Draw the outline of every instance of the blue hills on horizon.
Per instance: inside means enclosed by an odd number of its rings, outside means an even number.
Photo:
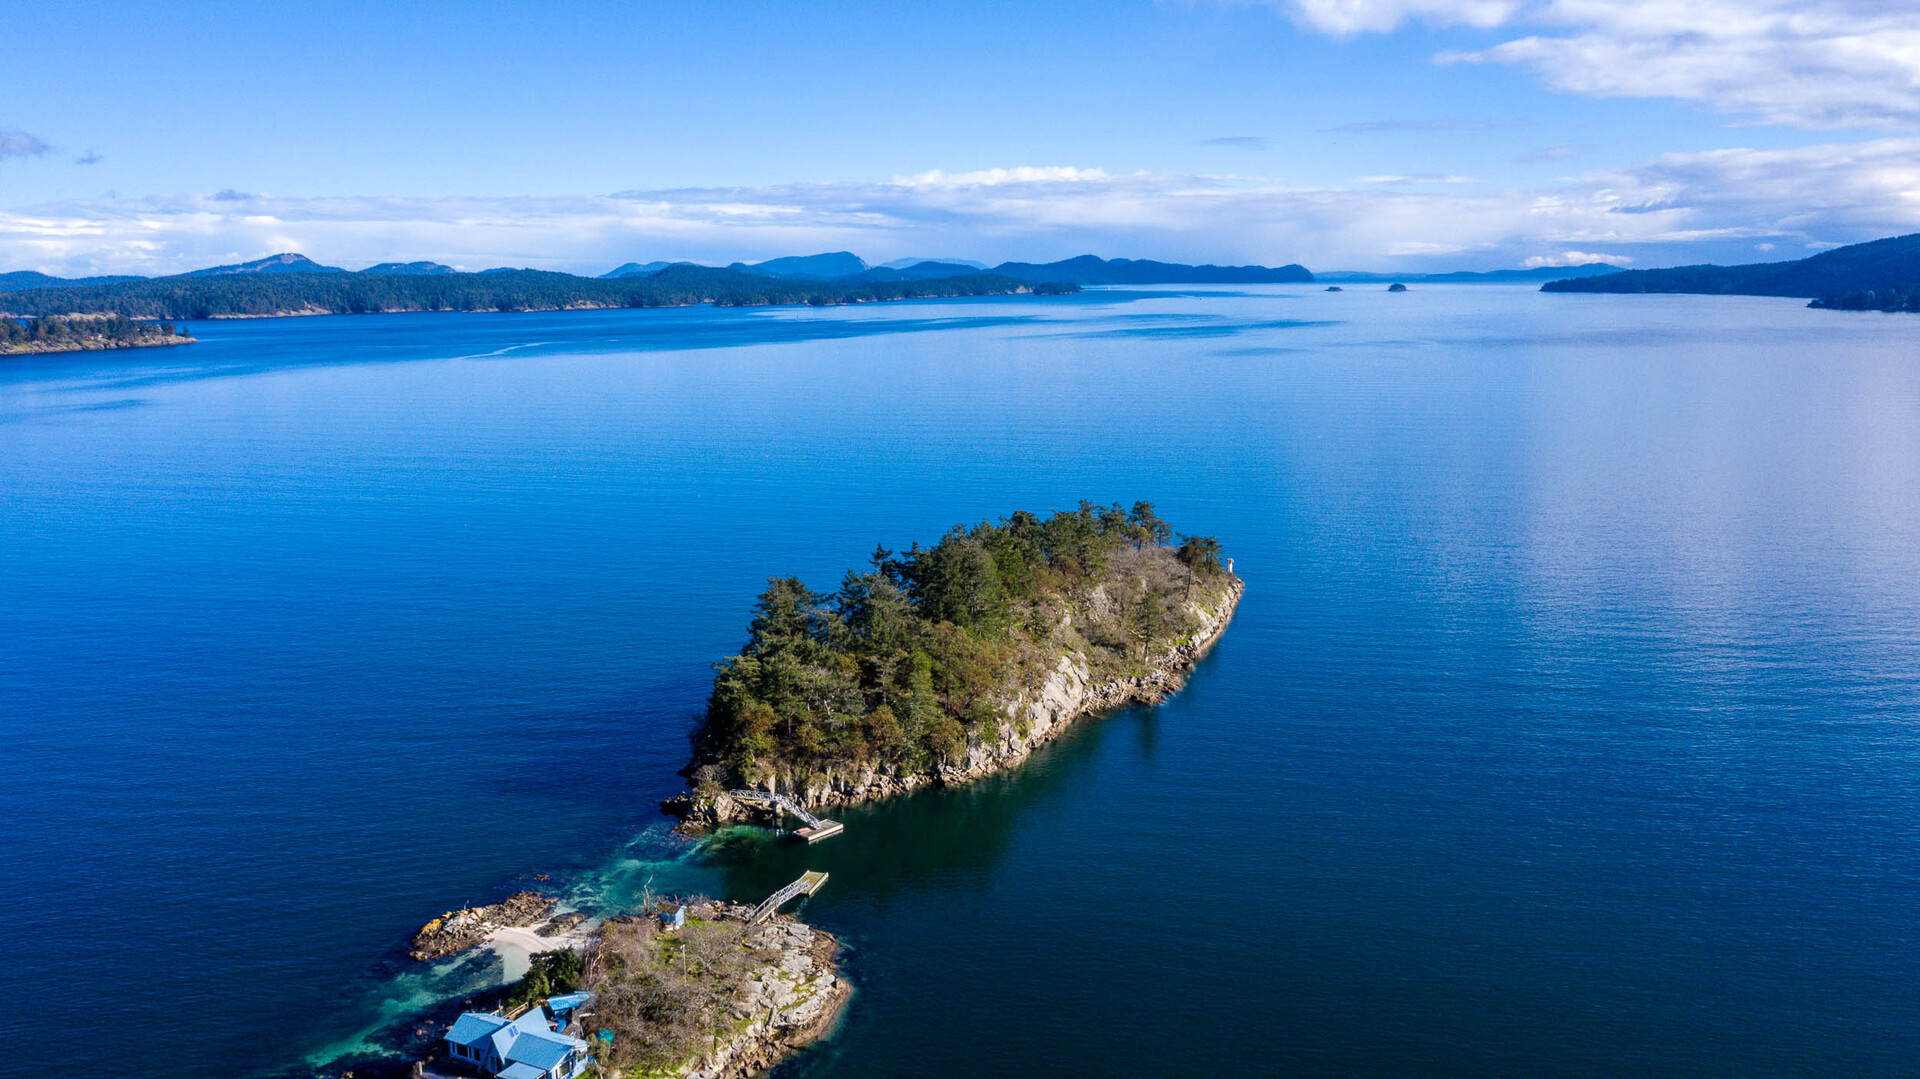
[[[768,278],[854,285],[994,274],[1032,282],[1086,285],[1409,282],[1434,283],[1546,282],[1550,291],[1761,291],[1774,294],[1818,295],[1826,277],[1845,277],[1846,288],[1912,284],[1911,280],[1858,283],[1895,263],[1905,264],[1907,252],[1920,245],[1920,235],[1873,241],[1834,249],[1808,259],[1733,267],[1707,266],[1628,271],[1602,261],[1578,266],[1436,273],[1312,272],[1297,263],[1277,267],[1196,265],[1084,255],[1046,263],[1005,262],[993,267],[958,259],[897,259],[874,266],[851,252],[839,251],[714,267],[688,262],[629,262],[600,275],[599,279],[654,276],[679,268],[726,271]],[[203,268],[168,277],[179,278],[263,274],[459,275],[461,271],[433,261],[386,262],[355,271],[319,263],[301,254],[286,252],[246,262]],[[62,287],[108,285],[151,279],[139,274],[65,278],[35,271],[0,272],[0,293]],[[1857,272],[1841,275],[1828,272],[1842,264]],[[520,272],[496,267],[479,273]]]

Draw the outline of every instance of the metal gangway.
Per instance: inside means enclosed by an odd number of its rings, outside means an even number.
[[[746,920],[748,925],[756,924],[778,911],[781,906],[798,896],[814,894],[828,880],[828,873],[820,871],[808,871],[795,881],[776,891],[754,909]]]
[[[791,798],[782,794],[752,789],[731,790],[728,795],[737,801],[766,806],[778,811],[801,819],[807,825],[794,833],[809,843],[837,834],[845,829],[840,822],[813,815]]]

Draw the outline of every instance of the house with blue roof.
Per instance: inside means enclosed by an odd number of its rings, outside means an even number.
[[[583,1041],[552,1029],[545,1006],[537,1004],[525,1013],[514,1018],[492,1013],[464,1012],[444,1036],[449,1058],[494,1079],[576,1079],[585,1069],[588,1062],[588,1045]]]

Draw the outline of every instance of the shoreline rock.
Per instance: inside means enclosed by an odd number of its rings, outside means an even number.
[[[547,920],[557,903],[554,897],[524,890],[496,904],[445,912],[422,927],[413,938],[408,955],[414,960],[423,961],[447,957],[484,944],[497,929],[530,927]]]

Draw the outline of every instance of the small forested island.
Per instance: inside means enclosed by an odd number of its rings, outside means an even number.
[[[751,788],[785,795],[804,807],[850,804],[931,784],[964,782],[1014,765],[1081,715],[1133,702],[1156,702],[1175,689],[1225,629],[1244,589],[1211,536],[1175,536],[1147,502],[1102,507],[1086,503],[1045,519],[1022,511],[995,523],[953,527],[933,548],[876,549],[865,572],[848,571],[836,593],[816,594],[795,578],[773,578],[756,605],[745,649],[721,663],[687,774],[695,789],[664,807],[698,827],[753,816],[757,810],[729,796],[729,789]]]
[[[110,314],[143,319],[195,319],[438,311],[503,312],[683,306],[704,303],[726,306],[802,304],[830,305],[907,299],[1078,292],[1079,285],[1035,282],[1003,275],[977,274],[926,279],[852,283],[776,278],[689,265],[674,265],[652,275],[606,279],[532,270],[511,270],[476,273],[350,273],[338,272],[204,273],[76,287],[44,287],[0,294],[0,311],[18,317],[82,314]]]
[[[120,315],[31,318],[24,321],[0,316],[0,355],[51,353],[189,344],[197,340],[180,332],[171,322],[148,323],[135,321]]]

